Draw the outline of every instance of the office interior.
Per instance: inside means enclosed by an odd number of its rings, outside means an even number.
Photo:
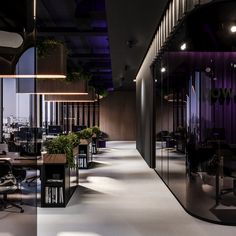
[[[137,108],[139,117],[137,133],[137,147],[145,159],[148,165],[154,169],[187,212],[196,217],[210,222],[234,225],[235,205],[235,159],[234,108],[235,104],[234,93],[235,62],[233,25],[234,19],[235,1],[210,1],[206,3],[199,1],[198,7],[189,6],[189,12],[183,16],[182,7],[183,2],[178,2],[173,21],[172,9],[174,5],[170,3],[154,36],[151,45],[137,76],[137,96],[139,107]],[[223,9],[228,14],[222,14]],[[173,25],[175,30],[169,30]]]
[[[71,201],[77,194],[82,176],[87,175],[88,170],[99,168],[98,160],[116,149],[109,145],[109,141],[135,141],[137,150],[149,167],[165,184],[168,189],[188,214],[211,223],[235,226],[236,212],[236,172],[235,97],[236,57],[235,48],[236,26],[236,2],[231,0],[186,0],[136,1],[137,11],[130,15],[126,14],[122,20],[119,16],[124,8],[131,9],[133,4],[125,1],[93,0],[66,1],[26,0],[20,1],[10,0],[0,3],[0,163],[1,170],[0,197],[0,212],[6,222],[14,221],[17,214],[31,218],[28,232],[37,236],[38,211],[44,208],[49,212],[59,208],[67,208]],[[47,156],[51,154],[46,143],[94,127],[99,127],[100,133],[80,142],[73,148],[73,166],[60,155],[57,160]],[[51,45],[52,53],[45,53],[46,44]],[[140,13],[150,16],[141,22]],[[9,227],[9,235],[18,235],[13,233]],[[77,77],[84,78],[73,81]]]

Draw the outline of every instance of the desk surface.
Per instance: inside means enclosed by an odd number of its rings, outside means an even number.
[[[43,165],[43,161],[42,158],[38,159],[27,159],[27,156],[25,160],[23,156],[21,160],[19,154],[20,153],[14,152],[9,152],[5,155],[2,155],[1,158],[5,158],[11,161],[12,165],[15,166],[23,166],[25,167],[30,166],[28,167],[33,166],[38,166]]]

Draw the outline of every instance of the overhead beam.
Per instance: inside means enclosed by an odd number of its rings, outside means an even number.
[[[97,28],[89,30],[80,30],[74,27],[39,27],[38,26],[37,31],[38,36],[108,36],[108,33],[107,28]]]
[[[103,78],[107,79],[111,79],[112,77],[111,71],[110,73],[105,73],[103,72],[99,73],[95,73],[91,72],[91,75],[95,78],[102,78],[103,80]]]
[[[100,54],[90,53],[86,54],[85,52],[85,54],[81,53],[73,53],[68,55],[73,58],[89,59],[110,59],[110,54]]]

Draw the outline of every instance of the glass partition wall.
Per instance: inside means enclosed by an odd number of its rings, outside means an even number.
[[[235,108],[236,104],[236,52],[165,52],[162,58],[156,62],[155,66],[156,88],[156,170],[184,207],[191,213],[195,215],[211,221],[222,222],[228,224],[235,224],[236,208],[236,116]]]
[[[212,1],[211,3],[197,7],[185,17],[168,40],[158,55],[153,65],[155,84],[155,90],[156,134],[155,138],[156,144],[156,171],[186,210],[191,214],[205,220],[223,224],[236,225],[236,101],[236,64],[235,39],[236,35],[235,14],[236,1]]]

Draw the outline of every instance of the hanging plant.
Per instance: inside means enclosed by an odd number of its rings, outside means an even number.
[[[63,41],[58,40],[54,39],[46,39],[42,40],[38,40],[36,44],[37,52],[37,56],[40,58],[44,58],[51,54],[54,49],[60,45],[64,45]]]
[[[95,87],[96,93],[104,98],[105,96],[106,98],[109,94],[109,93],[106,88],[102,86],[97,86],[99,87]]]
[[[81,80],[88,81],[92,79],[92,76],[89,74],[85,72],[81,71],[77,72],[71,72],[67,73],[66,81],[70,82],[77,81]]]

